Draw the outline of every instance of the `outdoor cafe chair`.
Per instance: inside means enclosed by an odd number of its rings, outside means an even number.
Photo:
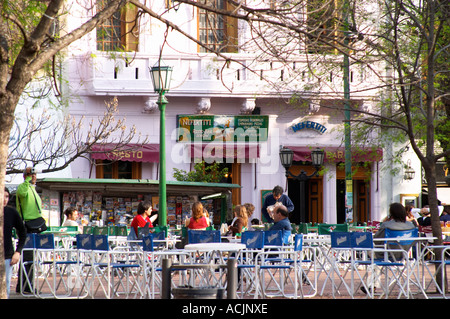
[[[256,258],[257,254],[261,252],[264,248],[265,236],[265,231],[244,231],[241,236],[241,243],[246,245],[246,248],[242,251],[238,260],[238,295],[240,294],[241,298],[244,298],[244,296],[250,294],[252,291],[255,292],[255,284],[256,276],[255,272],[256,266]]]
[[[330,235],[331,243],[331,247],[328,255],[330,266],[325,282],[330,279],[332,290],[332,296],[335,297],[335,293],[341,294],[340,287],[343,286],[348,294],[352,296],[351,288],[347,281],[346,277],[349,272],[351,272],[352,258],[352,252],[351,237],[352,233],[348,232],[331,232]]]
[[[188,234],[188,243],[191,244],[202,243],[221,242],[221,238],[220,231],[218,230],[194,230],[188,229],[187,236]]]
[[[18,277],[19,285],[20,292],[23,297],[36,297],[36,292],[35,288],[36,282],[34,274],[34,267],[33,263],[35,244],[35,234],[28,232],[22,252],[20,256],[19,271]],[[32,289],[28,295],[25,291],[29,289]],[[27,256],[31,256],[31,260],[28,260]]]
[[[286,232],[281,230],[267,230],[265,231],[264,232],[265,236],[264,237],[264,245],[267,249],[267,247],[274,248],[280,248],[282,247],[284,243],[284,239],[286,238]]]
[[[161,289],[162,279],[161,281],[162,261],[165,258],[170,258],[182,264],[185,263],[189,263],[189,254],[185,251],[176,249],[166,250],[162,250],[155,246],[154,238],[158,238],[158,233],[151,233],[142,238],[142,251],[143,249],[142,260],[143,272],[144,298],[155,298],[155,295],[161,293]]]
[[[298,253],[302,251],[302,240],[303,238],[301,234],[296,234],[294,238],[294,246],[289,247],[284,247],[284,249],[274,249],[273,245],[257,254],[255,262],[256,266],[256,291],[254,298],[278,297],[291,298],[298,298],[299,294],[298,291],[302,284],[302,274],[301,268],[302,256]]]
[[[23,296],[32,296],[40,298],[68,298],[71,294],[72,288],[70,284],[70,266],[76,265],[76,259],[71,259],[70,255],[66,249],[56,249],[53,234],[27,234],[27,238],[21,256],[21,260],[19,268],[19,281],[20,291]],[[33,291],[29,295],[24,293],[25,287],[32,287]],[[25,254],[32,255],[32,260],[24,260]],[[61,285],[61,291],[58,290]]]
[[[430,281],[425,288],[429,292],[431,284],[434,284],[435,290],[438,294],[439,298],[449,299],[450,295],[447,293],[448,285],[448,277],[446,273],[446,267],[450,265],[450,245],[440,245],[438,246],[431,246],[430,248],[435,252],[435,256],[438,256],[432,259],[433,260],[424,261],[424,266],[428,271],[431,276]],[[434,272],[429,269],[429,265],[434,267]]]
[[[410,293],[410,260],[408,257],[408,251],[397,245],[392,245],[393,241],[388,240],[394,235],[386,230],[385,235],[384,247],[374,246],[373,234],[369,232],[360,233],[356,232],[352,233],[352,247],[353,251],[352,276],[352,280],[353,294],[362,286],[368,298],[374,298],[376,294],[381,298],[388,299],[391,293],[397,293],[397,298],[405,297],[409,299]],[[395,236],[409,236],[410,232],[404,231],[395,231]],[[357,287],[354,280],[360,280]],[[374,291],[378,287],[383,291]],[[405,242],[404,245],[410,245]],[[397,240],[401,243],[401,239]]]
[[[134,296],[135,298],[143,296],[142,281],[141,252],[137,251],[123,250],[110,250],[107,235],[77,235],[77,247],[79,250],[79,258],[83,261],[80,273],[83,277],[83,286],[85,285],[89,294],[94,299],[100,288],[105,297],[109,299],[122,294],[127,297]]]
[[[72,281],[73,276],[71,272],[71,267],[75,267],[77,264],[76,253],[73,249],[55,248],[55,242],[54,235],[50,233],[42,233],[40,234],[35,234],[34,264],[34,275],[36,279],[41,278],[40,282],[37,280],[38,285],[35,286],[37,297],[42,298],[76,298],[76,296],[71,296],[73,288]]]

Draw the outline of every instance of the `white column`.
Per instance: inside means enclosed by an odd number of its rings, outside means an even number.
[[[336,196],[337,198],[336,189],[336,165],[332,164],[324,164],[326,169],[323,178],[323,222],[333,224],[337,223],[337,211]]]

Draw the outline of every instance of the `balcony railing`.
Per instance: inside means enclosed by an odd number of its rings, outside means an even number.
[[[203,54],[204,55],[163,56],[164,63],[174,67],[170,95],[195,96],[203,95],[214,96],[232,95],[246,97],[260,95],[268,96],[286,93],[290,94],[294,91],[327,94],[342,93],[342,79],[331,71],[320,74],[311,75],[305,61],[295,61],[284,64],[272,61],[256,62],[253,58],[246,56],[233,55],[233,61],[220,59],[213,55]],[[77,57],[74,61],[73,69],[77,70],[76,75],[81,84],[79,93],[89,95],[150,95],[154,93],[149,73],[149,68],[156,63],[158,57],[137,53],[113,53],[99,52],[95,55],[91,55],[87,58]],[[377,77],[367,70],[355,68],[351,72],[351,85],[353,91],[365,91]],[[72,74],[71,80],[76,80]]]

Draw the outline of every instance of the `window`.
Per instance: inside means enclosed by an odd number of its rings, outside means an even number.
[[[222,15],[207,11],[203,9],[199,9],[198,36],[199,41],[207,46],[210,50],[218,52],[237,52],[237,19],[232,18]],[[200,0],[200,3],[221,10],[228,10],[232,9],[232,6],[223,0]],[[203,52],[207,52],[208,50],[201,46],[198,51]]]
[[[336,53],[336,48],[339,42],[343,41],[343,28],[341,18],[342,9],[341,0],[308,0],[307,9],[307,28],[310,35],[308,36],[306,41],[308,53]]]
[[[138,27],[138,11],[136,6],[128,4],[122,10],[115,13],[108,19],[104,21],[101,25],[97,26],[97,50],[102,51],[138,51],[138,45],[139,36]],[[99,10],[106,4],[108,0],[102,0],[98,2]]]
[[[96,178],[101,178],[124,179],[138,179],[142,178],[142,167],[140,162],[119,161],[97,160],[96,163]]]

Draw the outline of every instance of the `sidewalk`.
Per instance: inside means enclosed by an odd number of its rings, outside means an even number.
[[[326,279],[326,274],[320,274],[318,282],[318,292],[314,297],[304,298],[306,300],[310,299],[315,300],[327,300],[334,299],[339,300],[351,298],[342,285],[338,291],[334,290],[334,298],[330,280],[328,279],[322,295],[320,294],[324,283]],[[15,291],[17,278],[13,278],[11,284],[11,290],[10,299],[39,299],[31,295],[23,296]],[[411,289],[414,299],[426,299],[426,297],[421,293],[417,287],[412,286]],[[352,298],[363,300],[368,298],[362,291],[358,289]],[[431,299],[441,299],[442,296],[434,294],[427,290],[427,297]],[[99,290],[94,299],[107,299]],[[397,299],[397,291],[394,290],[390,295],[388,299]],[[123,296],[115,296],[114,299],[127,299]],[[311,288],[305,284],[303,287],[305,291]],[[253,296],[248,296],[243,299],[253,300]],[[430,278],[426,276],[424,281],[428,282]],[[346,281],[350,287],[350,280],[346,280]],[[161,299],[158,294],[155,299]],[[381,297],[376,295],[375,298],[376,299]],[[403,295],[400,299],[406,299]],[[309,276],[311,280],[313,276]],[[349,279],[348,275],[345,279]],[[282,298],[274,298],[277,299],[284,299]]]

